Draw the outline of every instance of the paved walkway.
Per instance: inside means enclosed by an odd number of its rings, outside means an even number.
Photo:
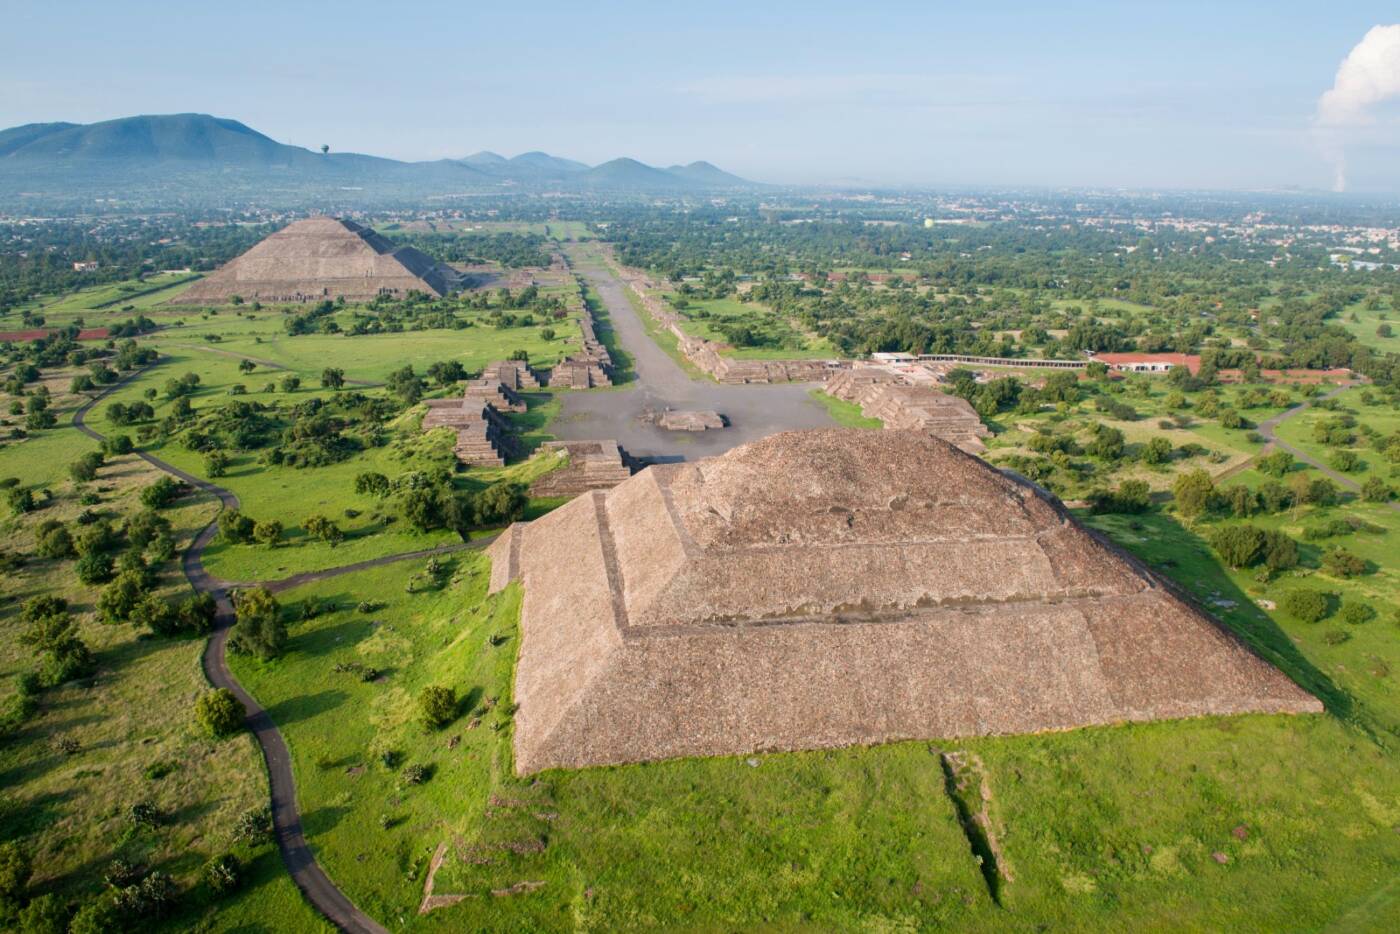
[[[1267,453],[1275,449],[1283,450],[1319,471],[1345,489],[1359,494],[1362,488],[1357,482],[1320,461],[1308,453],[1279,438],[1275,430],[1281,423],[1293,418],[1314,406],[1316,402],[1330,399],[1352,387],[1339,387],[1327,393],[1317,400],[1306,401],[1259,424],[1257,429],[1267,442],[1260,454]],[[1392,501],[1385,504],[1391,510],[1400,512],[1400,503]]]
[[[342,930],[356,934],[387,934],[386,929],[357,909],[320,868],[305,840],[289,752],[284,740],[268,713],[236,680],[226,665],[226,644],[235,616],[227,584],[210,576],[202,564],[203,553],[217,532],[217,524],[211,520],[182,555],[182,569],[194,590],[213,595],[217,604],[216,626],[202,657],[203,670],[212,685],[232,691],[246,707],[248,725],[263,754],[269,779],[275,838],[287,870],[306,898],[330,921]],[[240,503],[233,492],[189,474],[145,452],[137,451],[138,456],[153,466],[218,499],[224,509],[237,509]],[[269,588],[285,589],[300,578],[304,581],[454,549],[450,547],[380,558],[347,567],[298,576],[270,584]],[[74,428],[100,442],[106,438],[86,424],[85,417],[96,404],[144,371],[138,371],[119,381],[82,405],[73,415]],[[460,547],[479,545],[476,541]]]
[[[563,393],[561,413],[549,428],[561,440],[616,439],[630,454],[661,460],[681,460],[717,455],[738,445],[789,429],[832,427],[837,426],[824,407],[809,396],[814,384],[726,385],[692,377],[649,336],[626,294],[626,286],[604,265],[574,253],[575,268],[601,298],[617,340],[632,358],[635,380],[614,390]],[[668,410],[711,410],[727,417],[730,427],[702,432],[667,431],[650,422],[647,416]]]

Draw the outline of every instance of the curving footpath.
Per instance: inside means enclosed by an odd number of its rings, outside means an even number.
[[[1339,387],[1327,393],[1317,400],[1307,400],[1259,424],[1256,429],[1267,441],[1260,454],[1264,454],[1276,449],[1285,451],[1301,461],[1316,469],[1345,489],[1359,493],[1362,487],[1354,480],[1338,472],[1306,452],[1279,438],[1275,431],[1279,424],[1292,418],[1313,407],[1316,402],[1328,400],[1338,395],[1350,387]],[[1400,503],[1392,501],[1383,504],[1394,511],[1400,511]],[[1241,467],[1253,464],[1254,459],[1245,462]]]
[[[288,747],[268,713],[235,679],[226,664],[226,645],[235,614],[229,594],[230,585],[211,576],[203,566],[202,556],[218,530],[213,520],[197,536],[181,557],[182,569],[191,586],[198,592],[211,594],[217,602],[216,625],[202,657],[203,670],[212,685],[232,691],[247,708],[247,723],[263,754],[269,779],[275,838],[286,868],[303,895],[337,928],[356,934],[387,934],[387,930],[355,907],[318,865],[305,840]],[[492,539],[484,538],[470,542],[378,558],[262,584],[276,593],[306,583],[399,561],[481,547]],[[233,492],[192,475],[140,450],[133,452],[149,464],[218,499],[223,509],[238,509],[240,501]],[[88,437],[103,443],[105,436],[86,425],[85,416],[99,402],[150,367],[129,374],[83,404],[73,414],[73,426]]]

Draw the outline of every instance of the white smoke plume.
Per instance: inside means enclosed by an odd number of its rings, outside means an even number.
[[[1400,24],[1374,26],[1348,54],[1339,67],[1332,88],[1323,94],[1318,102],[1315,129],[1324,155],[1334,168],[1334,190],[1343,191],[1346,186],[1345,144],[1358,129],[1374,122],[1371,110],[1389,99],[1400,97]]]

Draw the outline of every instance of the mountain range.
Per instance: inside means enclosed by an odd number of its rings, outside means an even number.
[[[246,188],[263,183],[277,187],[330,186],[340,190],[370,188],[427,194],[519,188],[568,191],[675,192],[752,188],[757,185],[702,161],[660,168],[624,157],[594,166],[541,152],[528,152],[510,158],[484,151],[458,159],[410,162],[354,153],[323,152],[280,143],[238,121],[201,114],[135,116],[88,124],[56,122],[24,125],[0,131],[0,188],[42,192],[56,185],[91,191],[164,185],[187,188]]]

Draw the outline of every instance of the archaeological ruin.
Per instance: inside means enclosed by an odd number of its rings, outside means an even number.
[[[972,406],[965,399],[942,392],[928,385],[913,385],[903,378],[882,368],[857,366],[832,373],[822,388],[828,395],[859,405],[864,416],[879,419],[886,429],[916,431],[943,439],[972,454],[982,454],[987,449],[983,439],[992,436]]]
[[[651,466],[610,490],[586,493],[538,520],[513,526],[490,546],[492,590],[518,579],[523,587],[513,747],[517,772],[695,756],[822,748],[910,739],[1032,732],[1120,722],[1251,712],[1319,712],[1321,704],[1147,568],[1075,522],[1058,500],[921,431],[837,430],[780,433],[708,460]]]
[[[278,302],[306,302],[340,298],[357,301],[369,301],[380,295],[403,297],[412,291],[440,297],[458,287],[459,274],[413,247],[397,247],[383,236],[352,221],[322,216],[297,221],[261,241],[257,245],[171,299],[171,304],[223,304],[237,296],[247,301]]]

